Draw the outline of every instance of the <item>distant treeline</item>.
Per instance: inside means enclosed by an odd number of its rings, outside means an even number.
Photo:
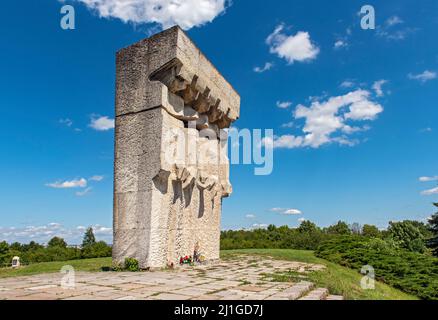
[[[379,230],[376,226],[367,224],[362,226],[356,223],[350,225],[345,222],[341,221],[331,226],[322,229],[312,222],[308,221],[303,221],[298,228],[291,228],[287,226],[277,227],[271,224],[265,229],[226,231],[221,232],[221,249],[225,250],[230,249],[269,248],[316,250],[322,243],[340,236],[353,235],[368,238],[378,238],[391,243],[397,247],[411,251],[422,253],[431,252],[433,246],[428,247],[434,237],[434,233],[432,225],[427,225],[423,222],[406,220],[401,222],[390,222],[388,230]]]
[[[18,256],[20,259],[20,263],[27,264],[39,262],[62,261],[79,259],[105,257],[111,256],[112,249],[108,244],[103,241],[96,241],[92,228],[91,227],[86,230],[81,248],[75,247],[69,247],[64,239],[57,237],[52,238],[48,243],[46,247],[33,241],[28,244],[21,244],[17,242],[10,244],[4,241],[0,243],[0,267],[11,266],[11,261],[14,256]]]

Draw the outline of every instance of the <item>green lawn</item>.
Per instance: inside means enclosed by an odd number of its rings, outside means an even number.
[[[101,271],[101,267],[110,267],[112,262],[112,258],[95,258],[93,259],[87,259],[64,261],[48,262],[40,263],[36,263],[25,266],[20,267],[19,269],[5,268],[0,268],[0,278],[31,275],[44,273],[48,273],[59,272],[63,266],[70,265],[74,267],[75,271]]]
[[[347,299],[354,299],[361,300],[365,299],[380,300],[405,300],[417,299],[416,297],[409,295],[377,281],[375,290],[363,290],[360,286],[360,280],[362,275],[352,270],[327,261],[319,258],[315,257],[312,251],[281,249],[249,249],[247,250],[229,250],[221,252],[221,258],[226,260],[234,255],[241,254],[262,255],[269,256],[275,259],[289,260],[302,262],[323,264],[327,268],[323,271],[309,273],[309,280],[313,282],[318,286],[328,288],[331,294],[337,294],[342,295]],[[107,267],[111,266],[111,258],[97,258],[95,259],[88,259],[57,262],[36,263],[16,269],[4,268],[0,270],[0,278],[16,276],[21,276],[53,272],[59,272],[64,265],[70,265],[74,267],[76,271],[101,271],[101,267]],[[277,280],[284,281],[290,281],[294,279],[295,274],[283,274],[276,277]]]

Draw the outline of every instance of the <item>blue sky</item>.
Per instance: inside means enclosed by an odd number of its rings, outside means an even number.
[[[274,172],[267,176],[255,176],[253,165],[235,165],[231,167],[232,196],[224,200],[222,229],[250,227],[256,224],[299,225],[299,219],[309,219],[324,227],[339,220],[385,226],[389,220],[413,219],[424,220],[434,211],[431,202],[438,201],[437,179],[438,137],[438,43],[435,38],[438,27],[438,2],[433,0],[409,1],[320,1],[254,1],[244,0],[225,3],[221,0],[186,1],[185,5],[174,10],[169,1],[134,0],[132,7],[120,7],[121,0],[89,0],[63,1],[75,7],[75,30],[63,30],[60,26],[62,2],[52,0],[4,2],[0,11],[0,73],[2,125],[0,130],[3,146],[0,158],[2,205],[0,211],[0,240],[43,241],[57,233],[76,243],[86,225],[94,225],[99,237],[111,241],[112,191],[115,51],[178,22],[241,95],[241,117],[235,124],[236,128],[274,129]],[[376,30],[361,30],[359,11],[364,4],[374,5],[376,15]],[[160,11],[141,10],[159,2],[163,3]]]

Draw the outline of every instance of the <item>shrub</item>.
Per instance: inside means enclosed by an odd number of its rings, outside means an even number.
[[[66,248],[67,246],[67,244],[64,239],[63,239],[59,237],[53,237],[48,243],[48,247],[57,247]]]
[[[423,235],[419,228],[411,221],[403,221],[401,222],[389,222],[390,226],[388,229],[389,235],[400,247],[411,251],[423,253],[425,250],[425,240]]]
[[[338,221],[338,223],[334,225],[330,226],[326,229],[326,231],[328,234],[345,235],[351,234],[351,231],[347,223],[342,221]]]
[[[381,233],[377,227],[373,225],[365,224],[364,223],[362,230],[362,235],[366,237],[372,237],[376,238],[381,236]]]
[[[139,267],[139,263],[137,259],[133,258],[126,258],[125,261],[125,269],[130,271],[132,272],[136,272],[140,270]]]
[[[112,251],[111,247],[107,245],[105,241],[100,241],[93,244],[90,244],[82,248],[81,253],[81,257],[84,258],[95,258],[106,257],[110,257],[112,253]]]
[[[344,236],[335,238],[325,242],[320,246],[316,252],[316,256],[356,270],[359,272],[364,265],[371,265],[375,271],[376,279],[386,283],[394,287],[424,299],[429,299],[438,300],[438,259],[428,255],[401,249],[391,240],[387,241],[354,236]]]

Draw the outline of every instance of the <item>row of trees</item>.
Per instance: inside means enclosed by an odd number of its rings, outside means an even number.
[[[54,237],[44,246],[33,241],[28,244],[21,244],[17,242],[13,243],[10,246],[6,241],[0,242],[0,266],[5,266],[10,265],[13,256],[20,256],[21,262],[25,264],[37,262],[60,261],[79,259],[90,258],[107,257],[111,256],[112,249],[105,241],[96,241],[93,230],[90,226],[85,232],[81,248],[69,247],[64,239],[59,237]]]
[[[422,253],[430,252],[438,256],[438,212],[431,217],[428,225],[422,222],[406,220],[399,222],[390,222],[387,230],[379,230],[376,226],[367,224],[362,226],[358,223],[354,223],[350,225],[345,222],[340,221],[335,224],[325,228],[320,228],[312,222],[304,220],[298,228],[290,228],[286,226],[277,227],[271,224],[267,229],[228,231],[221,232],[221,249],[228,249],[251,248],[280,248],[303,249],[315,250],[323,242],[338,236],[355,235],[370,238],[378,238],[388,242],[392,246],[410,251]]]

